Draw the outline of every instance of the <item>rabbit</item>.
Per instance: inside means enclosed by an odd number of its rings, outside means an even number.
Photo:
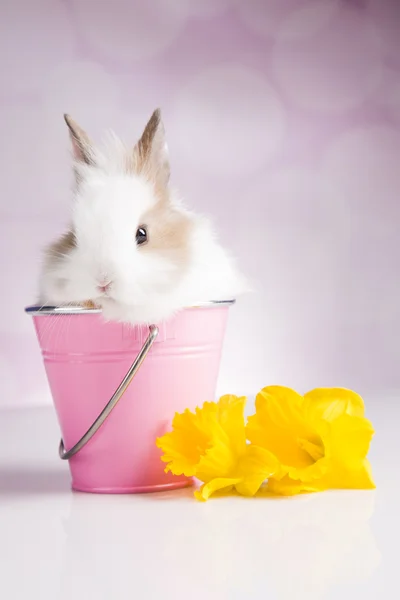
[[[188,210],[170,186],[170,168],[161,113],[158,108],[151,116],[140,139],[133,148],[128,148],[113,133],[102,148],[96,147],[81,127],[68,115],[63,115],[68,127],[73,150],[75,182],[71,227],[60,239],[46,248],[39,285],[40,304],[54,306],[89,304],[101,308],[104,318],[134,324],[150,324],[165,320],[181,309],[210,301],[230,300],[247,290],[247,284],[231,258],[218,242],[209,220]]]

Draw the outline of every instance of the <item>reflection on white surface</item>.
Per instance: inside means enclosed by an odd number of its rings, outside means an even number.
[[[179,591],[195,583],[198,595],[208,597],[214,592],[233,594],[255,594],[264,583],[276,592],[278,598],[321,598],[335,581],[348,581],[370,577],[379,561],[379,554],[368,523],[373,501],[371,494],[351,494],[337,502],[338,495],[302,500],[259,500],[255,508],[246,501],[223,499],[205,508],[193,505],[190,494],[172,494],[170,499],[149,498],[138,507],[125,500],[116,510],[118,516],[110,518],[109,513],[111,506],[107,501],[94,507],[91,499],[73,498],[70,515],[66,522],[65,565],[63,569],[63,589],[71,588],[75,577],[86,580],[88,584],[98,570],[101,590],[109,589],[110,595],[115,582],[108,575],[110,552],[117,551],[119,557],[112,569],[115,575],[123,580],[126,586],[134,585],[138,572],[144,574],[157,565],[158,578],[152,582],[152,592],[162,595],[165,588],[179,596]],[[87,539],[93,540],[93,549],[88,566],[84,544]]]
[[[274,599],[375,598],[379,588],[382,557],[370,523],[377,519],[379,535],[386,547],[388,538],[381,535],[389,522],[391,530],[397,516],[384,494],[385,505],[380,502],[380,491],[335,492],[290,498],[259,497],[255,499],[221,497],[203,504],[194,501],[191,490],[150,495],[124,496],[100,496],[72,493],[69,489],[69,472],[56,454],[58,432],[53,413],[47,410],[0,413],[0,580],[1,596],[10,600],[24,598],[45,600],[81,598],[114,600],[129,598],[269,598]]]

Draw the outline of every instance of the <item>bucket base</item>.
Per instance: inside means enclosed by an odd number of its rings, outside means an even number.
[[[152,493],[170,491],[190,487],[194,485],[194,479],[187,479],[189,480],[175,482],[171,483],[148,486],[131,487],[91,488],[87,488],[83,486],[78,486],[72,483],[72,490],[78,492],[98,494],[131,494]]]

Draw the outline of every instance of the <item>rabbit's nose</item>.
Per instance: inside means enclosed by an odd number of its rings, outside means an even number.
[[[97,289],[102,293],[107,293],[109,290],[112,284],[112,282],[110,281],[102,281],[98,284]]]

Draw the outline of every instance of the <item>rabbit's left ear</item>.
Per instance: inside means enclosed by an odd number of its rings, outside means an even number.
[[[84,130],[67,114],[63,116],[69,129],[73,152],[74,157],[77,161],[92,165],[94,164],[94,158],[93,145],[90,139]]]
[[[136,167],[138,171],[145,174],[159,187],[165,189],[168,185],[170,174],[170,168],[164,128],[160,109],[156,109],[149,120],[141,137],[134,149]]]

